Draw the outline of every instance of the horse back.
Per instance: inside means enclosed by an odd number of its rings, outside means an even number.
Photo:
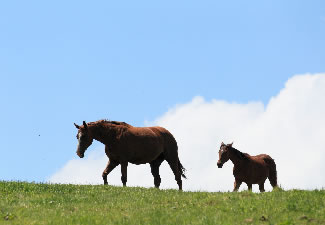
[[[271,162],[269,161],[273,161],[273,160],[269,155],[265,154],[260,154],[252,157],[256,158],[254,159],[258,159],[261,160],[266,163]]]
[[[268,167],[272,169],[276,169],[276,167],[274,159],[269,156],[270,155],[264,154],[259,155],[261,156],[261,157]]]
[[[177,143],[174,137],[168,130],[164,128],[159,126],[154,126],[156,127],[149,127],[154,133],[162,137],[164,144],[164,151],[167,155],[169,151],[176,151],[177,153],[178,148]]]
[[[258,155],[252,157],[256,159],[254,160],[261,165],[263,165],[261,166],[267,170],[267,171],[272,170],[272,171],[276,171],[276,165],[274,159],[269,156],[270,155],[265,154],[262,154]]]
[[[269,155],[265,154],[258,154],[260,155],[250,156],[249,157],[251,162],[253,162],[264,165],[267,165],[270,160],[272,160],[272,159]]]
[[[129,139],[133,139],[142,140],[141,143],[148,143],[152,142],[152,141],[160,145],[164,145],[163,146],[164,149],[168,149],[172,148],[173,150],[176,149],[177,151],[177,143],[173,135],[166,129],[162,127],[158,126],[153,126],[155,127],[132,127],[127,130],[124,134],[123,136],[128,138]],[[143,142],[143,140],[147,141]]]
[[[172,144],[176,144],[177,146],[177,143],[174,137],[168,130],[164,128],[159,126],[154,126],[156,127],[149,127],[152,131],[158,135],[162,136],[163,137],[165,142]]]

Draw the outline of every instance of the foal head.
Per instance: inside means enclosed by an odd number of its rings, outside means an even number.
[[[223,164],[227,162],[228,161],[230,156],[229,155],[229,150],[232,146],[233,144],[234,143],[228,144],[227,145],[222,142],[220,147],[219,154],[219,159],[217,163],[218,168],[222,168]]]
[[[93,139],[87,125],[85,121],[83,121],[83,125],[81,126],[78,125],[74,123],[75,126],[78,130],[77,136],[76,136],[78,140],[77,152],[76,152],[79,157],[82,158],[84,157],[84,153],[88,147],[92,144]]]

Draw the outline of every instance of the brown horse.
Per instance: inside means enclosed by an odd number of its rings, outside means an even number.
[[[102,176],[104,181],[104,185],[108,185],[107,176],[116,166],[121,165],[122,180],[123,186],[126,186],[127,180],[127,169],[128,163],[138,164],[143,164],[150,163],[151,168],[151,172],[154,178],[154,184],[156,188],[159,188],[161,181],[159,173],[159,168],[162,162],[166,160],[173,172],[180,190],[182,190],[182,183],[181,176],[186,177],[184,173],[185,171],[178,157],[178,148],[176,140],[170,132],[164,128],[156,126],[157,127],[135,127],[123,122],[100,120],[99,121],[87,123],[83,120],[83,125],[74,124],[78,130],[77,138],[78,140],[77,154],[80,158],[84,158],[84,153],[88,147],[92,144],[93,139],[97,140],[105,145],[105,152],[109,159],[107,166],[103,172]]]
[[[260,192],[264,192],[264,184],[266,179],[268,178],[273,188],[277,186],[277,176],[276,165],[273,159],[269,155],[263,154],[252,156],[246,153],[243,153],[236,149],[232,147],[233,143],[225,145],[222,141],[219,152],[219,159],[217,163],[218,167],[222,168],[223,164],[226,163],[229,159],[233,162],[234,166],[233,170],[233,174],[235,178],[234,187],[234,191],[238,191],[239,188],[242,182],[245,182],[250,190],[252,189],[252,184],[258,184]]]

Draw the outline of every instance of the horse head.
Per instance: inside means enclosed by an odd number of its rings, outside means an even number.
[[[75,126],[78,130],[77,136],[76,136],[78,140],[77,152],[76,152],[79,157],[82,158],[84,157],[84,153],[91,144],[92,144],[93,140],[92,135],[91,137],[91,132],[89,131],[87,123],[84,121],[83,120],[83,125],[80,126],[74,123]]]
[[[227,144],[227,145],[222,142],[219,150],[219,159],[217,163],[218,168],[222,168],[223,164],[227,162],[229,159],[229,149],[232,147],[233,143],[229,144]]]

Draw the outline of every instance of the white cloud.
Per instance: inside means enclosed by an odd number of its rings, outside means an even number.
[[[191,102],[175,106],[155,121],[147,124],[164,126],[174,135],[178,143],[180,159],[187,171],[188,179],[183,182],[184,190],[226,191],[233,189],[232,162],[227,162],[221,170],[216,165],[218,158],[217,149],[222,141],[226,143],[234,141],[234,147],[252,155],[263,153],[268,154],[275,159],[278,171],[278,183],[285,189],[297,188],[304,189],[325,188],[325,177],[322,173],[325,169],[325,100],[325,74],[295,76],[288,80],[284,88],[265,106],[260,102],[253,102],[245,104],[230,103],[218,100],[206,101],[201,97],[195,97]],[[106,165],[107,158],[104,153],[104,145],[100,149],[88,152],[88,158],[71,160],[59,171],[50,178],[49,182],[74,183],[102,183],[101,174]],[[140,186],[153,187],[153,182],[149,165],[137,166],[131,165],[128,171],[128,186]],[[167,163],[163,163],[161,167],[162,188],[177,188],[177,184]],[[108,177],[110,184],[121,185],[120,176],[120,168],[116,168]],[[271,186],[267,180],[265,190],[271,190]],[[244,183],[240,189],[248,189]],[[257,190],[258,186],[254,185],[252,190]]]

